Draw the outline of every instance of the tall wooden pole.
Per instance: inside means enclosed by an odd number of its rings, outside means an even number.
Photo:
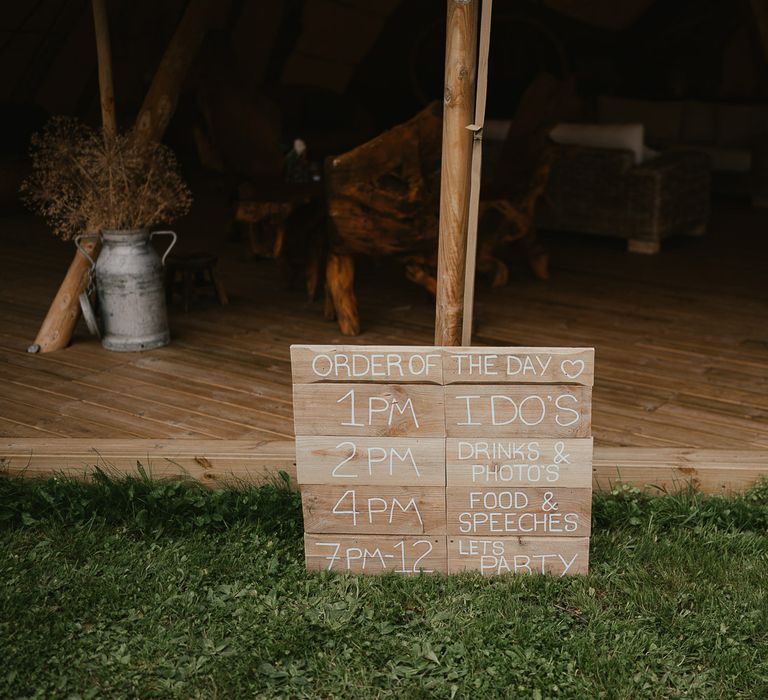
[[[44,353],[58,350],[67,346],[72,336],[80,312],[79,297],[87,285],[90,263],[82,254],[76,253],[40,328],[30,351]],[[102,122],[106,138],[113,137],[117,134],[111,52],[111,48],[105,0],[92,0],[97,57]],[[99,254],[99,244],[96,239],[84,241],[83,246],[94,260]]]
[[[103,127],[106,137],[113,138],[117,132],[114,90],[112,71],[111,46],[105,0],[92,0],[97,54],[97,60],[101,110]]]
[[[175,110],[177,101],[187,72],[205,36],[212,9],[216,4],[215,0],[190,0],[183,16],[164,54],[138,115],[135,126],[136,138],[145,142],[160,141]]]
[[[482,0],[482,11],[480,26],[474,123],[467,127],[473,134],[469,204],[468,213],[467,246],[463,299],[462,346],[471,346],[472,337],[477,246],[482,163],[482,142],[485,112],[492,9],[492,0]]]
[[[448,0],[447,7],[444,99],[437,287],[435,337],[435,345],[457,346],[461,344],[463,299],[465,272],[470,175],[473,135],[466,127],[473,122],[477,60],[477,25],[479,0]]]

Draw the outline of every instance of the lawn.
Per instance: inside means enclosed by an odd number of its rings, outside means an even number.
[[[768,697],[768,485],[731,500],[689,494],[651,498],[627,487],[594,499],[591,575],[577,578],[456,576],[364,577],[305,573],[302,560],[301,513],[297,495],[278,485],[213,493],[180,484],[102,478],[89,486],[61,479],[35,483],[0,478],[0,614],[0,697],[190,697],[213,698],[268,697],[550,698]]]

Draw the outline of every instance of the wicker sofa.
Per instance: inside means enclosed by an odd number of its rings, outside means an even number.
[[[643,123],[647,144],[656,149],[697,151],[707,154],[711,159],[714,191],[722,194],[751,196],[753,203],[758,206],[768,206],[768,103],[711,102],[686,100],[650,100],[603,96],[597,99],[597,120],[602,124]]]
[[[680,151],[668,152],[636,166],[633,152],[581,146],[557,145],[557,158],[552,170],[545,196],[538,210],[537,223],[540,228],[627,238],[629,252],[652,254],[659,251],[662,240],[672,234],[700,235],[705,232],[709,214],[710,192],[710,159],[702,153]]]

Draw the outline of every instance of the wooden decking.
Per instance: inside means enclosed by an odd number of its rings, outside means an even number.
[[[715,210],[711,235],[703,238],[672,240],[657,257],[629,256],[618,241],[560,235],[545,238],[553,257],[551,281],[535,282],[524,269],[514,269],[509,287],[492,291],[481,281],[477,298],[477,345],[595,345],[594,434],[598,446],[767,450],[768,441],[768,211],[729,206]],[[274,262],[247,260],[242,242],[227,240],[227,234],[203,236],[204,220],[182,232],[185,247],[221,251],[223,276],[232,304],[223,308],[207,301],[186,313],[172,308],[173,344],[145,354],[119,354],[106,351],[80,327],[72,347],[56,353],[32,356],[26,352],[71,256],[72,248],[53,239],[31,218],[2,220],[0,299],[0,437],[286,440],[292,437],[291,384],[288,347],[293,342],[333,343],[342,341],[335,324],[323,321],[321,301],[309,304],[299,290],[283,290]],[[379,262],[360,267],[357,284],[364,327],[359,343],[422,344],[432,342],[433,302],[390,264]]]

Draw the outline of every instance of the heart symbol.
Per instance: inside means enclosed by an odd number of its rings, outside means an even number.
[[[583,360],[562,360],[560,367],[562,372],[568,379],[576,379],[582,374],[585,368],[585,364]]]

